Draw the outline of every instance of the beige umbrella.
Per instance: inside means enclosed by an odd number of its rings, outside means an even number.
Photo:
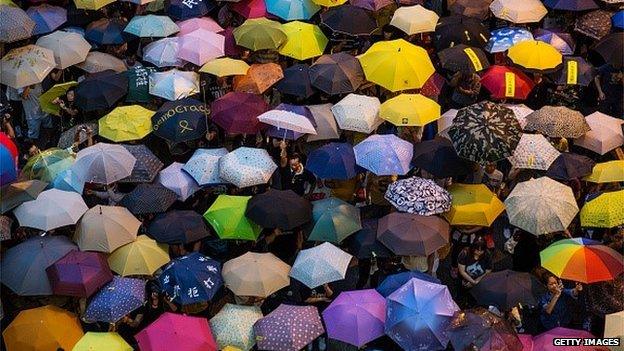
[[[512,165],[517,168],[544,170],[547,170],[554,161],[560,154],[560,152],[552,146],[548,140],[542,134],[523,134],[517,146],[512,155],[508,158]]]
[[[595,112],[585,117],[585,119],[591,130],[586,133],[582,136],[574,141],[574,144],[595,152],[602,155],[624,144],[624,135],[622,131],[622,124],[624,124],[624,120],[609,116],[600,112]]]
[[[494,15],[498,18],[509,21],[513,23],[533,23],[538,22],[546,15],[548,11],[540,0],[524,0],[520,1],[516,0],[495,0],[490,5],[490,9]]]
[[[94,51],[89,53],[84,61],[75,66],[89,73],[95,73],[107,70],[113,70],[117,72],[123,72],[127,70],[125,63],[121,60],[110,54]]]
[[[399,7],[394,13],[390,23],[394,27],[398,28],[407,34],[410,35],[429,32],[434,32],[439,16],[433,11],[427,9],[420,5],[414,5],[416,6]]]
[[[624,338],[624,310],[619,312],[608,314],[605,316],[605,320],[604,337],[609,338],[620,338],[620,339]]]
[[[224,263],[222,270],[222,275],[226,286],[235,294],[239,296],[249,296],[266,297],[278,290],[289,285],[290,281],[289,275],[291,267],[272,254],[270,253],[259,253],[247,252],[247,253]]]
[[[306,106],[309,110],[316,124],[316,135],[312,134],[307,136],[307,141],[329,140],[334,139],[339,139],[340,136],[336,122],[331,110],[332,104],[328,102],[327,104],[313,105],[308,105]]]
[[[354,131],[369,134],[373,132],[384,121],[379,117],[380,103],[379,98],[369,96],[351,93],[330,108],[340,129]]]
[[[74,239],[82,251],[96,251],[110,253],[119,247],[135,240],[141,223],[138,219],[124,207],[116,206],[105,206],[97,205],[86,212],[83,216],[76,230]]]
[[[511,224],[535,235],[550,233],[565,230],[576,215],[579,210],[571,188],[547,177],[542,177],[517,184],[505,201],[506,210]]]
[[[549,137],[564,138],[577,138],[583,135],[591,129],[585,120],[584,116],[579,112],[563,106],[545,106],[526,116],[527,123],[524,129],[528,131],[536,131]]]
[[[53,52],[56,63],[56,68],[64,69],[75,64],[83,62],[87,57],[92,46],[85,40],[83,36],[77,33],[61,31],[56,31],[52,33],[41,37],[37,40],[36,45],[49,49]]]
[[[0,83],[18,89],[31,85],[39,83],[55,68],[56,64],[53,52],[51,50],[35,45],[27,45],[22,47],[10,50],[0,61]]]
[[[453,122],[457,115],[458,111],[457,109],[449,109],[441,115],[441,116],[437,121],[438,130],[438,134],[445,137],[450,139],[447,133],[448,129],[452,126]]]
[[[109,255],[108,260],[110,269],[122,276],[139,275],[152,275],[161,267],[169,262],[170,258],[168,252],[168,246],[164,244],[159,244],[154,240],[145,235],[140,235],[133,241],[118,248]]]

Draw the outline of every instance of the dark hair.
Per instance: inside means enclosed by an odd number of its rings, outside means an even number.
[[[548,284],[548,280],[552,277],[558,280],[558,278],[552,273],[548,271],[546,271],[542,274],[541,278],[544,285],[546,285]]]
[[[290,160],[296,159],[301,160],[301,157],[299,153],[293,153],[289,155],[288,158]]]
[[[471,255],[473,255],[476,250],[484,251],[484,253],[487,249],[487,245],[485,241],[481,238],[478,238],[470,245],[469,250]]]

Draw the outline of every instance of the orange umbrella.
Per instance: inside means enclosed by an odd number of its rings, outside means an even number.
[[[233,82],[234,91],[257,94],[261,94],[284,77],[281,67],[275,63],[267,63],[265,64],[252,64],[247,72],[247,74],[243,76],[235,76]]]

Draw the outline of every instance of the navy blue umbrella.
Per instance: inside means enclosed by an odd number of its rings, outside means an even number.
[[[124,33],[124,29],[128,22],[119,18],[115,18],[111,19],[107,18],[103,18],[89,24],[86,29],[85,34],[85,38],[89,41],[101,45],[118,45],[126,42],[126,37]]]
[[[314,94],[314,90],[311,84],[309,73],[309,65],[305,64],[296,64],[283,70],[284,77],[275,85],[275,88],[282,93],[303,98],[308,98]]]
[[[339,179],[343,180],[350,179],[356,176],[360,169],[356,164],[355,156],[352,145],[348,143],[342,143],[332,142],[320,147],[310,153],[305,167],[321,179]]]
[[[209,112],[208,108],[203,102],[190,98],[186,98],[179,100],[166,102],[152,117],[153,133],[158,136],[173,143],[179,143],[198,139],[203,137],[207,130],[207,116]]]
[[[163,292],[176,303],[180,304],[184,306],[206,302],[212,299],[223,283],[221,273],[221,264],[210,258],[196,252],[176,259],[167,264],[158,279]]]
[[[197,17],[201,17],[205,15],[210,11],[216,7],[215,3],[210,0],[170,0],[168,5],[166,9],[167,14],[171,17],[178,20],[183,20],[192,18]]]
[[[440,280],[429,275],[418,271],[408,271],[387,276],[383,281],[376,289],[382,296],[387,297],[403,285],[413,278],[415,278],[429,282],[438,284],[442,284]]]
[[[350,248],[349,252],[361,259],[376,257],[391,257],[395,255],[385,246],[381,242],[377,240],[378,219],[367,219],[362,222],[362,229],[346,239],[347,246]]]
[[[118,73],[112,70],[107,70],[100,72],[91,74],[77,85],[75,92],[75,104],[84,111],[92,111],[102,109],[107,109],[112,107],[127,93],[128,87],[128,82],[127,78],[124,74]]]
[[[131,212],[136,215],[140,214],[165,212],[177,199],[177,194],[171,190],[159,184],[151,184],[141,183],[131,192],[124,196],[120,204],[125,207]]]
[[[544,5],[550,8],[559,10],[576,11],[583,11],[595,9],[599,8],[597,4],[596,4],[594,0],[545,0]]]
[[[152,238],[161,243],[174,244],[184,244],[200,240],[206,237],[210,234],[202,216],[195,211],[183,210],[173,210],[156,216],[149,225],[147,231]]]
[[[117,277],[116,275],[111,282],[102,287],[100,291],[94,295],[86,310],[85,319],[91,322],[104,322],[115,323],[127,314],[142,306],[145,301],[145,281],[140,279]]]

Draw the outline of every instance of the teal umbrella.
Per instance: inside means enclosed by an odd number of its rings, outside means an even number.
[[[287,21],[294,20],[309,20],[315,13],[319,11],[321,7],[313,2],[312,0],[266,0],[266,11]]]
[[[313,218],[314,226],[309,236],[308,240],[313,241],[324,241],[338,243],[345,239],[348,236],[362,229],[359,209],[337,198],[329,198],[313,202]]]
[[[179,31],[179,27],[167,16],[155,15],[134,16],[123,31],[125,32],[140,37],[167,37]]]

